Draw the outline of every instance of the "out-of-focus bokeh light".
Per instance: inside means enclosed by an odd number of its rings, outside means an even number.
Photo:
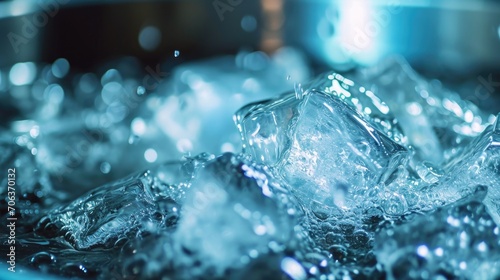
[[[12,85],[19,86],[30,84],[35,80],[36,74],[37,70],[35,64],[31,62],[25,62],[23,63],[17,63],[13,65],[9,73],[9,79]]]
[[[152,163],[156,161],[158,156],[156,150],[152,149],[147,149],[144,154],[144,158],[145,158],[147,162]]]
[[[155,26],[146,26],[140,31],[138,39],[140,45],[144,50],[151,51],[155,50],[159,45],[161,42],[161,31]]]
[[[256,18],[250,15],[247,15],[243,17],[241,21],[241,26],[244,31],[248,32],[252,32],[256,30],[257,26],[257,23]]]
[[[138,117],[137,117],[132,121],[131,126],[132,132],[134,135],[141,136],[145,134],[147,129],[146,123],[145,122],[142,118]]]
[[[54,76],[58,78],[62,78],[65,77],[68,72],[69,72],[70,66],[69,62],[65,59],[63,58],[59,58],[61,59],[57,59],[53,64],[52,63],[51,70]]]

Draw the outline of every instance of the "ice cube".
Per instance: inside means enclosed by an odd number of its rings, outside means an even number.
[[[499,148],[500,138],[500,120],[497,116],[496,122],[487,128],[480,136],[476,137],[474,141],[462,148],[462,151],[445,164],[443,168],[447,171],[445,176],[434,187],[434,191],[442,194],[442,196],[458,198],[464,196],[464,193],[470,192],[470,188],[476,184],[480,184],[488,186],[488,194],[484,202],[487,206],[494,220],[500,225],[500,188],[498,187],[500,184],[500,152]]]
[[[97,247],[112,248],[117,242],[122,242],[142,232],[156,232],[161,229],[165,230],[175,225],[185,192],[189,186],[189,182],[196,171],[211,155],[202,155],[198,157],[185,160],[187,161],[162,164],[155,168],[95,189],[77,199],[68,205],[55,209],[42,218],[36,228],[37,233],[49,237],[61,236],[75,248],[79,250],[87,250]]]
[[[221,277],[230,270],[238,270],[260,256],[283,252],[288,241],[292,238],[294,225],[294,217],[298,212],[292,198],[277,180],[273,178],[265,167],[257,165],[246,157],[227,153],[208,163],[201,171],[193,181],[182,210],[177,229],[173,235],[175,258],[174,265],[192,274],[189,278],[202,275],[209,277]]]
[[[309,89],[301,96],[297,96],[293,93],[285,95],[279,99],[249,105],[241,109],[234,117],[243,139],[245,151],[261,162],[275,168],[293,188],[296,195],[308,206],[317,204],[348,209],[361,205],[369,197],[365,191],[377,185],[389,185],[394,178],[399,166],[405,166],[410,154],[409,150],[403,145],[404,137],[398,132],[397,121],[390,117],[388,109],[373,96],[369,99],[371,108],[379,108],[380,114],[368,116],[358,110],[370,107],[353,101],[353,98],[346,102],[342,96],[337,89],[325,92]]]
[[[393,111],[410,143],[415,147],[418,153],[416,159],[425,160],[435,164],[440,164],[444,162],[457,152],[457,148],[464,142],[470,142],[472,138],[479,135],[493,119],[491,115],[482,112],[471,102],[461,99],[459,95],[443,87],[438,80],[427,80],[419,76],[402,57],[393,57],[373,67],[359,69],[353,74],[346,75],[366,87],[366,91],[371,91],[382,99]]]
[[[486,194],[486,188],[478,187],[475,194],[450,205],[446,206],[426,215],[418,217],[406,224],[385,230],[375,239],[377,260],[383,265],[389,279],[453,279],[457,278],[476,279],[479,272],[500,262],[500,237],[499,228],[495,223],[482,202]],[[485,275],[488,277],[480,279],[495,279],[496,275]]]

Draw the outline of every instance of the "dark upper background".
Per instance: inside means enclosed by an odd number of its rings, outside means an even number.
[[[236,52],[242,48],[259,49],[270,53],[284,45],[296,46],[305,52],[318,72],[330,67],[342,70],[349,69],[358,64],[372,64],[389,55],[402,54],[421,74],[442,79],[453,87],[470,90],[486,79],[489,83],[485,90],[500,92],[500,1],[487,0],[465,1],[446,0],[433,1],[379,0],[375,1],[279,0],[104,0],[14,0],[0,2],[0,66],[5,67],[21,61],[51,62],[61,57],[68,59],[73,70],[91,70],[101,63],[123,56],[139,57],[145,65],[161,62],[178,50],[182,51],[182,58],[175,63],[189,60]],[[146,26],[153,27],[152,32],[143,33]]]

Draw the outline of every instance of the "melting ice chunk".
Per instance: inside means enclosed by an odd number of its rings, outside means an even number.
[[[36,230],[39,234],[54,237],[63,235],[65,240],[78,250],[85,250],[97,247],[111,248],[118,242],[125,241],[141,231],[154,232],[160,229],[166,229],[174,225],[178,217],[178,213],[186,190],[189,186],[189,182],[199,166],[211,156],[203,155],[183,162],[164,164],[153,169],[98,188],[82,196],[66,206],[58,208],[52,211],[39,222]]]
[[[251,154],[258,160],[276,168],[291,186],[304,203],[309,205],[316,203],[348,209],[362,202],[363,199],[353,200],[354,194],[362,194],[369,188],[379,184],[388,184],[394,179],[393,175],[400,165],[405,165],[409,155],[408,150],[399,142],[403,140],[397,130],[390,129],[392,124],[396,125],[397,121],[386,121],[384,129],[379,118],[369,118],[358,111],[356,106],[343,100],[337,92],[326,93],[309,89],[301,98],[296,98],[295,94],[288,94],[279,99],[249,105],[243,108],[236,114],[235,119],[242,135],[246,152]],[[377,121],[376,125],[366,119]],[[383,131],[392,132],[388,135]]]
[[[392,229],[388,229],[378,236],[376,240],[376,255],[378,260],[384,267],[390,280],[391,279],[456,279],[464,277],[468,279],[475,279],[482,270],[494,267],[500,260],[500,236],[499,229],[481,202],[486,194],[485,187],[480,187],[476,194],[440,209],[430,214],[416,218],[409,223]],[[487,278],[478,279],[496,279],[497,275],[487,275]]]
[[[296,211],[290,197],[287,196],[287,191],[281,187],[277,181],[271,177],[266,169],[251,162],[244,156],[238,156],[228,153],[207,164],[205,168],[200,171],[191,186],[184,205],[177,229],[173,236],[176,255],[176,266],[183,267],[192,273],[220,277],[229,270],[242,268],[252,260],[260,256],[283,251],[286,243],[292,236],[294,223],[293,216]]]

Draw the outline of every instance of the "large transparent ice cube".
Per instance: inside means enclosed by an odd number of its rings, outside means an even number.
[[[298,95],[293,93],[285,95],[280,98],[246,106],[236,113],[235,120],[243,138],[245,151],[253,156],[258,160],[271,166],[292,186],[295,193],[307,205],[318,203],[322,205],[339,207],[343,209],[348,209],[361,204],[368,198],[365,191],[377,185],[389,185],[396,177],[400,166],[405,166],[411,152],[402,144],[404,140],[397,129],[397,121],[390,117],[388,109],[383,116],[386,120],[382,122],[382,117],[371,117],[358,111],[352,100],[346,101],[336,91],[329,93],[312,89]],[[380,107],[385,109],[384,105],[377,103]]]
[[[393,57],[374,66],[360,69],[352,74],[346,76],[351,78],[384,100],[391,109],[400,122],[402,128],[410,144],[414,146],[417,151],[417,159],[425,160],[434,164],[440,164],[446,161],[458,151],[457,147],[464,143],[470,142],[472,138],[478,136],[493,120],[493,116],[480,111],[472,102],[463,99],[456,93],[446,88],[438,80],[427,80],[418,75],[402,57]]]

